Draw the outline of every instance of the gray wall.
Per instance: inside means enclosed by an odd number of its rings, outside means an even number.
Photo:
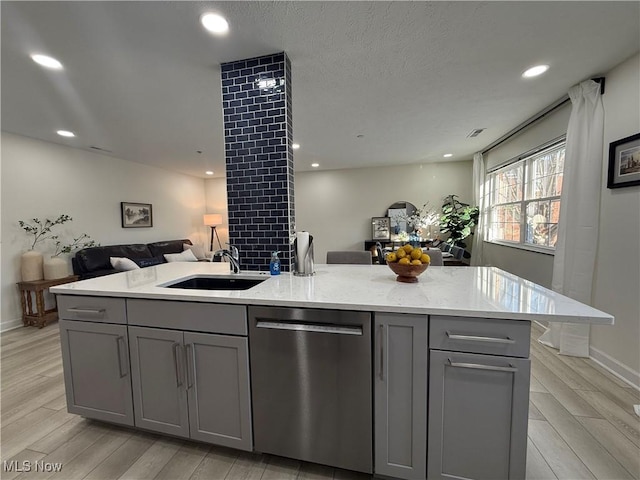
[[[317,263],[325,263],[327,250],[364,250],[364,240],[371,240],[371,216],[385,216],[389,206],[398,201],[408,201],[419,207],[427,202],[439,211],[444,197],[450,194],[457,194],[463,202],[471,202],[472,166],[470,161],[429,164],[327,171],[296,172],[296,225],[299,230],[307,230],[313,234],[316,242],[315,257]]]
[[[615,316],[615,326],[592,326],[591,346],[590,355],[635,385],[640,387],[640,245],[640,186],[612,190],[606,188],[609,143],[640,132],[640,109],[632,107],[640,105],[640,55],[636,55],[606,74],[606,90],[603,99],[605,113],[600,212],[593,213],[600,216],[599,241],[591,305]],[[506,270],[550,288],[553,269],[553,255],[541,254],[493,244],[485,243],[486,263]],[[538,145],[565,133],[570,113],[570,104],[545,119],[486,156],[488,169]]]
[[[640,186],[612,190],[606,188],[608,153],[609,143],[640,132],[640,55],[636,55],[606,74],[606,92],[603,97],[605,116],[602,185],[600,212],[599,246],[596,261],[596,274],[594,282],[593,305],[616,316],[616,325],[612,327],[592,327],[591,355],[606,364],[619,369],[619,373],[635,380],[636,386],[640,384]]]
[[[18,220],[53,218],[63,213],[73,217],[73,221],[63,225],[57,230],[63,240],[86,233],[103,245],[127,243],[144,243],[171,239],[190,238],[194,244],[208,245],[208,228],[203,225],[205,209],[204,180],[109,156],[2,132],[1,143],[2,171],[2,243],[2,305],[0,324],[2,330],[21,324],[20,301],[15,283],[20,280],[20,255],[30,247],[28,235],[18,226]],[[153,228],[121,228],[120,201],[151,203],[153,207]],[[39,245],[36,249],[46,254],[53,251],[53,242]]]

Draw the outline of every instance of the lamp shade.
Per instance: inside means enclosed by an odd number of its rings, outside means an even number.
[[[221,225],[222,223],[222,215],[220,214],[206,214],[203,216],[204,224],[204,225],[208,226],[212,226]]]

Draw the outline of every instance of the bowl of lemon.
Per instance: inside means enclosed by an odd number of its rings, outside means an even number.
[[[397,276],[396,280],[400,282],[409,283],[413,283],[418,282],[418,276],[422,274],[428,267],[430,263],[430,259],[429,255],[423,252],[421,248],[407,244],[400,247],[396,250],[387,254],[385,258],[388,266]]]

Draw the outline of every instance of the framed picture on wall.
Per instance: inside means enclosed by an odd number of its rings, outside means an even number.
[[[390,217],[372,217],[372,240],[390,240]]]
[[[609,151],[609,159],[607,187],[611,189],[631,186],[640,185],[640,133],[610,143]]]
[[[122,228],[140,228],[151,227],[153,226],[152,215],[152,205],[150,204],[143,203],[121,202],[121,216]]]

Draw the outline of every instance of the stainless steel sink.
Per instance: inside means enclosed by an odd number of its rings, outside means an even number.
[[[235,276],[198,276],[170,284],[164,285],[164,287],[171,288],[189,289],[210,290],[246,290],[261,283],[268,278],[263,278]]]

